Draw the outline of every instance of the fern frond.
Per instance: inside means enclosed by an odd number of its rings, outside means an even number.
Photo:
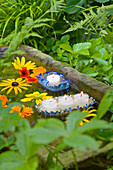
[[[9,36],[9,38],[10,44],[8,50],[6,50],[6,56],[10,57],[13,53],[14,55],[14,50],[15,52],[23,41],[25,39],[30,38],[28,37],[33,36],[41,38],[43,37],[36,32],[32,32],[33,27],[34,28],[37,28],[45,26],[51,27],[49,25],[44,22],[47,22],[52,20],[47,18],[43,19],[39,19],[38,21],[38,19],[34,21],[32,18],[28,17],[25,20],[25,22],[23,26],[22,27],[21,31],[17,32],[19,33],[13,32],[14,33]]]
[[[107,17],[108,15],[108,11],[107,13],[106,9],[109,9],[104,6],[100,7],[101,8],[97,8],[97,13],[95,13],[91,8],[89,12],[90,13],[85,14],[87,13],[83,12],[81,13],[84,15],[85,19],[80,21],[81,22],[75,22],[74,25],[70,25],[70,28],[63,33],[63,34],[68,32],[75,31],[78,29],[82,29],[86,28],[84,29],[88,28],[89,25],[93,25],[91,26],[95,28],[102,27],[104,27],[105,20],[108,21]],[[64,20],[66,20],[65,18]]]

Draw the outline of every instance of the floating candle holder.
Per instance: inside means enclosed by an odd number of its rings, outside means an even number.
[[[69,88],[69,80],[64,78],[64,75],[61,73],[56,72],[58,71],[48,71],[50,72],[45,72],[42,76],[41,73],[38,77],[37,75],[38,80],[38,84],[39,83],[46,88],[51,91],[61,91]]]
[[[55,98],[49,99],[47,99],[43,101],[40,104],[36,105],[37,111],[42,114],[48,116],[53,116],[58,117],[56,116],[64,115],[72,111],[73,110],[79,110],[83,109],[82,110],[89,107],[93,105],[95,101],[93,98],[88,96],[88,101],[86,99],[86,103],[85,104],[83,99],[83,102],[79,103],[79,101],[76,105],[75,101],[75,97],[78,96],[79,98],[79,95],[63,95],[65,96],[60,96]],[[86,96],[88,95],[83,94],[87,98]]]

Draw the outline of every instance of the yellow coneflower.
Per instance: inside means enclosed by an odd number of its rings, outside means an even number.
[[[97,115],[96,112],[98,111],[92,107],[90,107],[88,109],[85,109],[82,111],[82,113],[90,113],[88,115],[85,116],[85,118],[80,122],[79,126],[82,126],[84,123],[89,123],[92,117],[95,117]],[[86,119],[89,118],[89,119]],[[90,119],[90,120],[89,119]]]
[[[27,102],[30,101],[34,99],[36,99],[36,103],[38,104],[42,102],[42,100],[48,99],[53,97],[51,96],[47,96],[46,97],[47,93],[40,93],[37,91],[35,92],[31,93],[33,94],[28,94],[24,95],[28,98],[24,98],[20,100],[23,102]]]
[[[87,109],[85,109],[81,112],[84,113],[88,113],[90,114],[86,115],[84,119],[80,122],[78,126],[81,126],[85,123],[89,123],[92,117],[94,117],[98,114],[96,114],[97,110],[93,108],[93,106],[92,106]],[[66,125],[68,120],[68,117],[66,117],[64,123],[64,125]],[[90,119],[87,119],[88,118]]]
[[[16,58],[13,63],[12,61],[13,66],[14,64],[15,69],[22,70],[23,67],[26,67],[28,71],[29,70],[35,68],[36,66],[34,62],[32,64],[31,61],[28,61],[25,65],[25,57],[22,57],[21,60],[21,62],[19,58],[20,57],[16,57]]]
[[[21,88],[22,89],[28,90],[28,88],[24,86],[32,86],[28,84],[27,85],[26,80],[22,80],[22,78],[18,78],[16,79],[12,79],[2,80],[2,83],[1,81],[0,86],[7,86],[0,91],[4,91],[4,90],[8,89],[7,94],[8,94],[14,89],[15,94],[17,95],[18,94],[18,90],[21,94],[22,92]]]

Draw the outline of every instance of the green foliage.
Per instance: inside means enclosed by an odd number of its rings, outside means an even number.
[[[110,9],[113,8],[113,5],[107,5],[109,6],[104,6],[96,8],[96,13],[95,10],[89,8],[89,13],[88,11],[87,13],[88,9],[86,10],[81,11],[82,15],[84,16],[83,19],[82,19],[78,21],[73,22],[72,25],[69,21],[65,20],[70,24],[70,28],[65,31],[64,33],[73,32],[71,31],[76,31],[78,29],[85,29],[88,34],[91,33],[89,34],[94,34],[98,36],[100,32],[102,34],[101,32],[106,28],[109,26],[110,26],[109,20],[110,19],[106,17],[112,14],[111,13]]]
[[[97,113],[97,116],[99,119],[103,117],[103,116],[107,111],[109,109],[113,102],[113,92],[112,91],[108,91],[102,99],[99,105]]]
[[[92,150],[99,150],[99,145],[96,139],[105,142],[105,139],[108,143],[112,142],[112,135],[113,125],[103,120],[98,120],[104,115],[102,108],[105,103],[108,96],[108,92],[104,97],[99,107],[98,112],[97,118],[87,123],[80,127],[78,126],[80,122],[88,113],[82,113],[79,111],[74,111],[69,114],[68,122],[66,128],[63,123],[63,122],[57,119],[53,118],[45,119],[41,119],[37,120],[37,124],[33,127],[31,127],[27,120],[19,117],[16,112],[12,114],[10,113],[11,107],[19,105],[18,106],[22,107],[20,103],[16,102],[9,104],[6,108],[2,109],[2,100],[0,100],[0,111],[1,109],[0,116],[0,148],[1,152],[0,159],[0,169],[10,169],[14,170],[15,169],[19,170],[28,169],[34,170],[38,168],[38,159],[36,153],[41,147],[45,147],[49,152],[47,161],[51,168],[59,168],[61,169],[65,167],[62,162],[58,158],[58,153],[67,148],[67,147],[71,148],[69,149],[76,148],[84,149],[89,148]],[[53,151],[47,145],[53,142],[57,139],[57,141],[60,137],[59,143]],[[108,155],[108,159],[112,154],[112,149]],[[59,162],[60,166],[54,161],[55,159]],[[108,100],[109,105],[110,107],[111,101]],[[5,148],[5,152],[3,152],[4,150]]]
[[[85,0],[75,0],[77,1],[73,0],[68,0],[65,8],[64,11],[70,14],[77,12],[80,8],[85,2]]]
[[[76,69],[82,73],[86,74],[89,76],[94,77],[98,80],[105,82],[107,84],[113,85],[113,69],[112,67],[113,63],[113,59],[112,55],[113,53],[113,49],[112,44],[109,44],[108,39],[110,40],[108,37],[109,35],[113,33],[110,32],[110,34],[106,34],[105,37],[105,39],[107,35],[107,38],[105,41],[103,38],[93,39],[92,38],[89,42],[79,43],[71,45],[70,44],[70,35],[66,35],[62,36],[60,40],[57,41],[56,42],[54,38],[50,38],[47,42],[47,46],[41,44],[39,47],[40,50],[45,51],[55,59],[60,61],[63,63]],[[52,48],[52,52],[51,50]]]
[[[19,2],[10,0],[10,1],[5,2],[0,5],[2,13],[0,17],[0,20],[3,21],[1,25],[0,33],[1,35],[0,46],[9,45],[6,56],[10,57],[10,56],[14,54],[18,54],[21,55],[23,51],[18,50],[18,48],[21,44],[26,42],[32,44],[36,46],[36,41],[39,41],[40,38],[42,38],[44,33],[47,34],[46,31],[48,26],[48,30],[51,30],[54,22],[54,18],[57,17],[57,13],[61,11],[64,7],[64,5],[63,0],[50,2],[50,0],[49,0],[45,2],[45,0],[41,1],[34,1],[36,0],[30,1],[32,0],[26,1],[20,0]]]
[[[21,31],[17,32],[19,33],[14,33],[12,38],[12,34],[11,33],[8,37],[7,35],[7,38],[2,40],[1,43],[4,43],[7,39],[8,38],[10,42],[11,40],[8,50],[6,50],[6,56],[10,57],[13,54],[18,53],[16,54],[21,54],[19,49],[18,51],[17,49],[19,46],[23,41],[25,39],[30,38],[28,37],[33,36],[37,37],[42,38],[39,34],[35,32],[30,32],[34,29],[39,28],[45,26],[51,27],[49,25],[44,22],[47,22],[52,20],[47,18],[43,19],[38,19],[34,21],[33,20],[32,18],[27,17],[25,20],[25,22],[24,27],[23,25]]]

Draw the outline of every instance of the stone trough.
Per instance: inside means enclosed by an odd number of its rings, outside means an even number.
[[[21,50],[25,52],[23,56],[28,60],[30,60],[36,63],[37,65],[45,67],[48,71],[52,71],[50,70],[56,71],[65,75],[65,77],[69,79],[70,84],[72,88],[79,90],[77,91],[82,91],[82,90],[90,96],[92,96],[96,101],[100,102],[102,98],[108,90],[113,90],[113,87],[110,86],[96,80],[95,79],[88,76],[79,72],[76,70],[61,63],[62,62],[57,61],[50,56],[45,54],[38,50],[34,48],[28,46],[22,45],[20,48]],[[78,149],[74,149],[75,154],[76,152],[77,160],[78,162],[82,162],[93,156],[99,155],[107,152],[111,149],[113,148],[113,143],[111,143],[96,152],[95,150],[95,152],[92,150],[83,151]],[[69,150],[62,153],[59,153],[59,158],[67,168],[73,167],[72,166],[74,162],[72,154],[73,153]],[[48,169],[48,165],[46,163],[48,152],[46,149],[42,148],[41,147],[40,152],[37,153],[40,159],[40,164],[42,165],[42,169]]]
[[[33,61],[38,65],[40,65],[48,69],[48,71],[52,70],[57,71],[60,73],[64,74],[66,78],[68,78],[70,82],[70,85],[74,88],[79,90],[77,91],[82,91],[82,90],[86,93],[87,93],[98,101],[100,101],[107,91],[111,89],[112,91],[113,89],[113,87],[110,86],[98,81],[93,78],[90,77],[86,75],[81,73],[74,69],[61,63],[62,62],[57,61],[50,56],[46,54],[45,54],[38,50],[34,48],[27,46],[24,45],[19,48],[26,53],[23,55],[25,56],[27,60],[29,60]]]

